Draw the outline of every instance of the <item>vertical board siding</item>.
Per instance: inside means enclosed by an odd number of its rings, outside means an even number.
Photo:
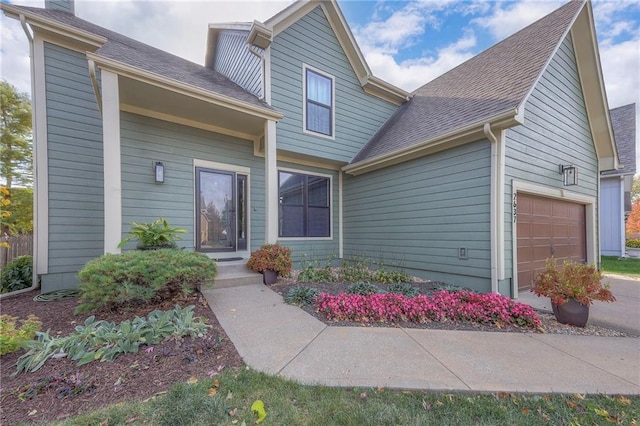
[[[396,109],[395,105],[365,93],[320,6],[276,36],[271,46],[272,105],[286,116],[278,122],[277,136],[279,149],[344,162],[350,161]],[[335,121],[334,140],[303,133],[303,63],[335,77]]]
[[[104,219],[102,129],[102,122],[88,72],[86,58],[83,54],[52,44],[44,43],[47,122],[49,193],[49,276],[43,277],[43,287],[46,291],[48,281],[55,282],[54,274],[61,274],[67,277],[75,273],[88,261],[103,254],[103,229]]]
[[[525,124],[507,130],[506,137],[505,215],[505,273],[507,278],[513,278],[512,263],[513,259],[512,240],[513,225],[512,184],[513,179],[554,188],[563,188],[576,193],[596,197],[598,192],[598,164],[575,58],[571,37],[569,34],[563,42],[536,86],[525,106]],[[559,164],[574,164],[578,170],[578,186],[564,187],[559,172]]]
[[[122,218],[123,238],[130,227],[130,222],[152,221],[159,217],[165,217],[171,226],[187,229],[188,234],[182,234],[183,240],[177,242],[179,246],[194,249],[194,205],[195,181],[193,160],[197,159],[250,168],[250,240],[251,248],[259,247],[264,241],[265,230],[264,225],[264,160],[253,155],[253,142],[142,116],[123,112],[121,116],[122,136]],[[154,182],[153,163],[161,160],[165,167],[165,181],[161,184]],[[129,243],[125,248],[135,248],[135,243]]]
[[[608,178],[601,178],[600,184],[601,188],[600,196],[601,200],[600,204],[601,208],[600,227],[601,255],[623,256],[622,248],[623,244],[622,238],[624,231],[623,213],[622,208],[623,205],[621,184],[623,183],[619,176]]]
[[[388,265],[399,264],[417,275],[474,288],[481,291],[490,291],[490,144],[483,140],[359,176],[346,176],[344,184],[344,202],[345,256],[364,255],[374,261],[381,259]],[[458,248],[468,248],[468,260],[458,259]]]
[[[337,259],[339,254],[339,192],[338,171],[284,162],[278,162],[278,170],[283,169],[294,170],[301,173],[327,175],[331,176],[332,195],[331,200],[331,226],[332,238],[328,240],[299,239],[295,240],[284,238],[279,240],[280,244],[292,248],[292,255],[296,268],[299,268],[310,262],[319,261],[321,265],[324,265],[326,260]]]
[[[216,50],[216,56],[214,66],[214,70],[224,75],[240,86],[257,96],[263,98],[263,72],[260,58],[251,53],[248,49],[246,43],[246,38],[249,32],[241,31],[223,31],[218,35]],[[260,48],[255,49],[262,52]]]

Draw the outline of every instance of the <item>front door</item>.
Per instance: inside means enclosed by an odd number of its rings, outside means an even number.
[[[247,176],[230,171],[215,170],[197,167],[196,172],[196,191],[198,195],[196,199],[196,247],[198,251],[209,252],[231,252],[239,250],[246,250],[247,225],[246,214]]]

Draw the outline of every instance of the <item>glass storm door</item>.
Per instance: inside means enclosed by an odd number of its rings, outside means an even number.
[[[247,177],[233,172],[196,168],[196,191],[198,195],[196,199],[196,247],[198,251],[211,252],[224,252],[242,250],[246,249],[246,233],[247,228],[246,211]]]

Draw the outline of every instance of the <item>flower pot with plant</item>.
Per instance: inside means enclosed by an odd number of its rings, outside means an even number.
[[[117,245],[119,249],[128,242],[138,240],[137,249],[142,250],[152,250],[164,248],[176,248],[177,245],[175,241],[183,238],[178,234],[187,232],[185,229],[170,227],[166,219],[161,217],[150,223],[143,222],[141,223],[131,222],[131,227],[128,233],[128,237],[124,239]]]
[[[276,282],[278,275],[283,276],[288,276],[291,272],[293,265],[291,254],[291,249],[277,243],[275,244],[265,244],[259,249],[252,253],[248,262],[247,266],[254,271],[259,272],[263,274],[263,280],[265,284],[272,284]]]
[[[536,277],[532,290],[537,296],[545,296],[551,299],[552,307],[557,320],[561,323],[584,327],[588,321],[589,307],[594,301],[612,302],[616,300],[609,288],[608,284],[603,285],[601,281],[603,277],[601,272],[592,264],[584,264],[573,261],[565,261],[560,269],[557,265],[556,258],[547,259],[545,270]]]

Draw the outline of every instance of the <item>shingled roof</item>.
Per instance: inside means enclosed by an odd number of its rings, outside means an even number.
[[[253,106],[268,109],[274,111],[272,107],[218,72],[135,40],[84,20],[65,12],[55,10],[11,5],[12,8],[24,11],[55,22],[69,26],[106,38],[107,42],[94,53],[99,56],[108,59],[182,83],[217,94],[241,101]]]
[[[514,111],[520,107],[584,5],[584,1],[571,1],[555,11],[416,90],[412,99],[397,110],[394,114],[353,159],[353,163],[392,153],[442,136],[476,123],[480,123],[502,114]]]
[[[613,129],[616,146],[617,146],[620,163],[623,167],[618,170],[606,171],[601,174],[606,175],[620,175],[635,174],[636,170],[636,103],[615,108],[610,110],[611,121]]]

